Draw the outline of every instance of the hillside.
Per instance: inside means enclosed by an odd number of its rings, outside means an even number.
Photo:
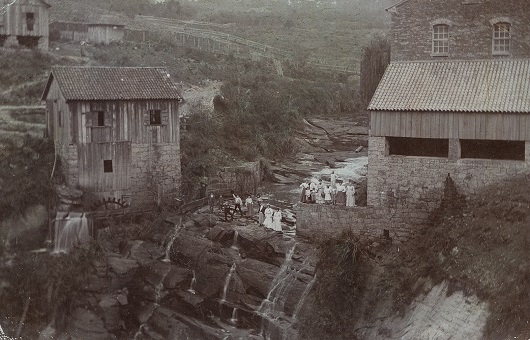
[[[337,280],[334,273],[326,282],[326,286],[317,286],[316,296],[336,296],[341,298],[331,298],[322,305],[322,310],[307,318],[304,331],[308,339],[316,339],[340,328],[360,339],[419,339],[423,338],[458,339],[530,339],[530,231],[528,227],[530,219],[530,177],[525,176],[511,179],[483,189],[474,196],[463,199],[454,191],[446,191],[446,203],[430,224],[423,226],[415,237],[406,244],[396,245],[370,244],[353,264],[348,263],[353,269],[339,268],[339,273],[351,271],[363,274],[364,280],[355,279],[342,284],[352,284],[348,291],[339,293],[332,285]],[[356,307],[344,314],[333,317],[334,311],[341,308],[344,300]],[[350,240],[343,237],[334,242],[339,245],[336,249],[345,249]]]

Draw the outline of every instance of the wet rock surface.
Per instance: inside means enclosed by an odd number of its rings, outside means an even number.
[[[97,273],[86,284],[88,296],[83,300],[86,307],[77,309],[69,325],[69,333],[85,339],[110,339],[117,333],[120,338],[153,339],[257,339],[273,334],[284,334],[291,326],[294,312],[302,302],[301,298],[314,273],[315,261],[312,247],[290,236],[267,230],[252,219],[238,216],[231,222],[220,222],[217,210],[215,215],[200,211],[187,217],[170,217],[142,235],[142,239],[129,241],[121,247],[120,252],[108,252]]]

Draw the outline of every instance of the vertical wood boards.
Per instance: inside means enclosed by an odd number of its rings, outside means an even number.
[[[482,112],[474,113],[448,112],[395,112],[371,111],[371,117],[370,128],[372,136],[385,136],[421,138],[439,138],[507,140],[530,140],[530,114],[518,113],[486,113]]]
[[[23,2],[19,1],[8,7],[7,11],[4,15],[4,30],[3,34],[19,36],[48,36],[48,28],[49,24],[48,11],[48,6],[37,0]],[[26,19],[26,13],[33,13],[34,17],[33,30],[28,30]]]

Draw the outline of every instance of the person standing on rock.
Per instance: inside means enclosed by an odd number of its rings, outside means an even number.
[[[267,205],[267,209],[266,207],[264,214],[265,218],[263,225],[264,223],[265,228],[269,229],[273,229],[273,209],[269,206],[271,205]]]
[[[254,211],[253,202],[252,198],[250,194],[248,194],[246,200],[245,199],[245,204],[247,216],[248,217],[252,218],[254,215]]]
[[[282,216],[282,214],[280,208],[278,208],[277,211],[274,212],[273,217],[273,230],[276,232],[282,232],[281,222]]]
[[[210,213],[213,213],[214,211],[215,201],[215,197],[213,192],[211,192],[208,198],[209,210]]]
[[[346,189],[342,182],[338,182],[336,187],[337,187],[336,201],[336,205],[339,205],[344,206],[345,204],[346,199],[345,195]]]
[[[330,186],[329,185],[324,188],[324,198],[325,204],[330,205],[332,201],[331,192],[332,191]]]
[[[236,211],[239,210],[240,214],[240,216],[243,216],[243,213],[241,208],[242,200],[239,195],[233,194],[234,202],[235,205],[234,210],[234,215]]]
[[[300,202],[305,203],[307,203],[306,198],[306,191],[309,190],[309,181],[305,182],[303,182],[300,186],[301,190],[302,188]]]
[[[231,208],[230,203],[229,201],[225,201],[223,205],[223,209],[224,213],[225,222],[228,222],[228,215],[230,215],[230,222],[231,220],[232,222],[234,213]]]
[[[355,206],[355,198],[354,196],[355,192],[355,188],[352,182],[350,181],[346,187],[346,206],[353,207]]]
[[[320,180],[317,186],[316,201],[316,203],[321,204],[323,204],[325,195],[324,194],[324,186],[322,182],[322,180]]]
[[[337,175],[336,175],[334,171],[333,170],[330,176],[331,182],[331,187],[334,187],[336,184]]]

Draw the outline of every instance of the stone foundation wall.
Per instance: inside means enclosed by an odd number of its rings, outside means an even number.
[[[445,178],[449,173],[460,193],[466,195],[472,195],[485,186],[521,174],[530,173],[530,142],[526,142],[525,153],[525,161],[490,160],[426,157],[417,157],[388,155],[388,147],[385,137],[369,137],[368,191],[367,201],[369,206],[392,206],[398,208],[411,208],[430,211],[439,206],[443,192],[443,186]],[[451,155],[457,143],[451,140],[449,154]]]
[[[77,145],[73,144],[58,144],[57,146],[58,158],[60,158],[62,172],[66,180],[67,185],[73,188],[77,188],[79,183],[78,162],[78,152]]]
[[[155,144],[151,145],[137,144],[132,144],[132,160],[130,170],[130,180],[131,206],[152,206],[159,203],[172,203],[175,199],[180,188],[181,177],[180,164],[180,154],[178,145],[169,144]]]
[[[256,193],[257,188],[263,177],[263,173],[260,161],[253,162],[249,162],[239,166],[229,167],[225,167],[218,173],[218,177],[212,180],[210,184],[209,190],[224,192],[229,192],[233,190],[240,195],[246,195],[247,193],[254,194]]]
[[[387,230],[390,237],[394,243],[399,243],[407,241],[414,233],[418,224],[424,223],[428,217],[427,211],[419,211],[415,209],[380,207],[351,207],[317,204],[308,204],[298,203],[296,219],[297,235],[315,239],[323,237],[332,237],[337,235],[346,230],[351,230],[362,238],[377,239],[384,236],[384,231]]]

